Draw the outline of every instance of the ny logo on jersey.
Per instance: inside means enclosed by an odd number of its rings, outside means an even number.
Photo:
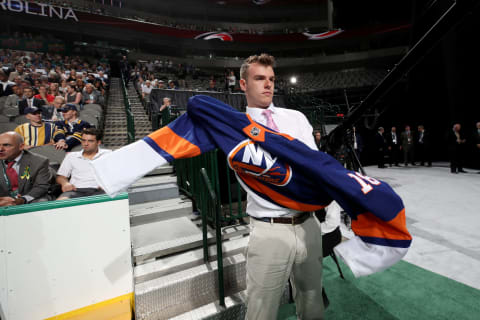
[[[228,155],[228,162],[230,167],[240,175],[245,174],[252,176],[259,180],[279,186],[284,186],[288,184],[292,176],[292,170],[289,165],[280,161],[276,157],[272,158],[271,154],[250,140],[244,140],[237,145]]]

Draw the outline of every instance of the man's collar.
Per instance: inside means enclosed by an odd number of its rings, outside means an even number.
[[[21,151],[20,153],[15,159],[11,160],[4,160],[5,163],[12,161],[15,161],[16,163],[20,163],[19,162],[23,155],[24,151]]]
[[[246,112],[246,113],[254,117],[256,116],[260,116],[264,110],[271,110],[272,113],[275,114],[277,110],[272,101],[268,108],[256,108],[248,107],[247,105]]]

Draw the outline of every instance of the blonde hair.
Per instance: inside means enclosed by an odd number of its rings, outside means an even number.
[[[251,63],[252,64],[257,63],[267,67],[268,66],[273,67],[275,63],[275,58],[269,54],[263,53],[259,55],[253,55],[244,60],[244,61],[241,66],[240,71],[240,78],[246,80],[248,76],[248,69]]]

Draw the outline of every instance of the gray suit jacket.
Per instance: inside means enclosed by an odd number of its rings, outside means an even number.
[[[19,162],[18,193],[23,196],[27,195],[37,199],[46,196],[52,179],[51,171],[49,169],[49,160],[42,156],[33,154],[25,149]],[[0,197],[10,196],[10,191],[7,186],[4,175],[0,173]],[[25,175],[28,170],[29,176]]]

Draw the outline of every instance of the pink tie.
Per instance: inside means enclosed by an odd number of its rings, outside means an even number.
[[[262,116],[263,114],[267,120],[267,122],[266,126],[273,130],[277,132],[279,132],[279,130],[272,117],[272,111],[268,109],[267,109],[262,112]]]

